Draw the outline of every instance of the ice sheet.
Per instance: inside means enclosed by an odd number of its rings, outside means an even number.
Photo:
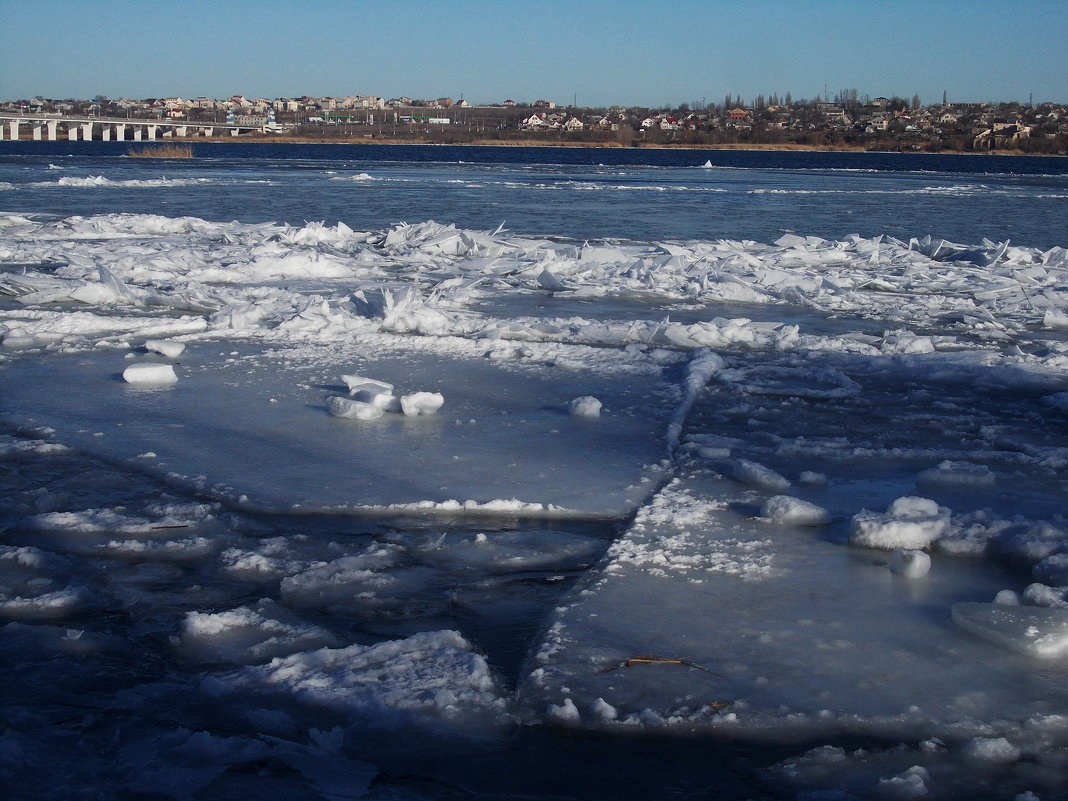
[[[919,730],[928,736],[957,737],[968,731],[981,732],[994,718],[1023,729],[1031,718],[1056,713],[1068,694],[1064,676],[1036,672],[1024,662],[999,653],[953,625],[958,599],[993,596],[1007,577],[938,557],[925,580],[909,579],[891,570],[889,554],[846,548],[809,528],[748,522],[746,498],[736,483],[703,470],[672,483],[641,511],[632,527],[611,547],[598,571],[555,613],[520,694],[530,713],[574,725],[704,729],[726,736],[803,738],[845,731],[902,737]]]
[[[658,363],[637,353],[616,370],[592,374],[572,366],[552,366],[532,359],[512,370],[502,361],[413,352],[399,357],[395,349],[311,348],[271,354],[254,348],[225,349],[217,342],[191,345],[174,369],[182,378],[172,386],[141,388],[115,378],[128,362],[114,351],[27,361],[8,367],[4,417],[20,426],[52,428],[56,439],[111,458],[129,460],[180,485],[195,488],[249,509],[284,511],[347,510],[355,512],[402,507],[431,510],[435,504],[509,502],[539,514],[571,514],[616,517],[636,507],[659,476],[668,453],[666,429],[676,395]],[[443,404],[436,414],[413,416],[393,412],[374,420],[342,419],[328,412],[329,398],[346,394],[340,377],[357,362],[403,389],[440,388]],[[568,403],[583,391],[614,399],[597,420],[570,415]],[[438,393],[403,393],[413,403]]]

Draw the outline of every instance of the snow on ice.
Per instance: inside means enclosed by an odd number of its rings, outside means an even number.
[[[1064,513],[1068,382],[1068,249],[855,236],[836,241],[787,233],[774,242],[725,241],[571,243],[427,222],[359,232],[343,224],[257,224],[126,214],[60,218],[0,217],[0,263],[23,266],[0,273],[4,437],[0,460],[13,476],[0,560],[0,640],[24,649],[29,681],[47,681],[61,661],[100,708],[139,709],[144,743],[121,742],[119,788],[153,794],[172,769],[178,798],[214,786],[231,767],[278,764],[323,797],[359,797],[386,757],[366,731],[418,730],[433,742],[498,739],[522,724],[613,731],[666,730],[799,745],[770,771],[790,787],[881,798],[954,798],[976,765],[999,769],[999,789],[1064,798],[1068,768],[1068,522]],[[0,761],[20,757],[19,777],[61,751],[61,738],[15,698],[24,718],[0,738]],[[150,676],[138,665],[141,647],[175,666]],[[609,537],[583,527],[608,522],[621,528]],[[99,678],[111,663],[126,665],[111,684]],[[101,188],[107,179],[59,179]],[[858,739],[889,744],[863,753]],[[109,621],[130,618],[125,635]]]

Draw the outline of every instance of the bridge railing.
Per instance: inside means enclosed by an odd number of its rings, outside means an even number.
[[[18,140],[24,138],[47,141],[67,140],[74,141],[154,141],[158,139],[183,138],[193,136],[209,137],[221,134],[235,136],[257,130],[265,130],[266,126],[241,125],[224,123],[153,119],[88,117],[49,115],[0,114],[0,140]],[[28,137],[23,136],[23,131],[29,133]]]

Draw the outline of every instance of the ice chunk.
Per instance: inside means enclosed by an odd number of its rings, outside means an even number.
[[[440,393],[422,392],[416,392],[400,397],[401,410],[405,416],[413,416],[434,414],[440,409],[444,402],[444,398]]]
[[[341,379],[348,389],[350,393],[350,395],[359,390],[376,390],[381,393],[392,394],[395,385],[382,381],[357,375],[342,375]]]
[[[777,495],[767,500],[762,508],[761,516],[767,518],[772,522],[787,525],[794,525],[813,526],[824,525],[829,522],[830,516],[828,512],[821,507],[806,501],[789,496]]]
[[[931,565],[931,557],[922,550],[912,550],[896,549],[893,553],[890,566],[893,573],[909,578],[919,578],[925,576],[929,573]]]
[[[67,560],[55,554],[31,546],[23,547],[0,545],[0,617],[30,620],[61,618],[83,611],[91,599],[88,589],[76,583],[68,583],[71,568]]]
[[[1021,600],[1019,594],[1015,591],[1006,589],[998,592],[994,599],[994,603],[997,604],[1012,606],[1017,606],[1021,604]]]
[[[546,268],[539,274],[537,279],[539,284],[544,288],[552,292],[566,291],[568,289],[552,271]]]
[[[382,417],[384,413],[384,409],[377,405],[339,396],[331,396],[327,401],[327,407],[330,414],[336,417],[363,420],[372,420]]]
[[[876,788],[877,796],[882,799],[888,799],[892,801],[906,801],[910,799],[926,798],[930,793],[927,783],[930,779],[929,772],[921,766],[913,766],[902,773],[889,779],[881,779]]]
[[[402,408],[399,399],[390,393],[380,391],[374,388],[367,389],[357,389],[352,392],[351,396],[353,400],[375,406],[385,411],[392,412],[401,412]]]
[[[600,416],[602,405],[601,401],[592,396],[582,396],[569,401],[568,408],[571,415],[577,417],[584,417],[591,418]]]
[[[995,477],[991,470],[985,465],[946,460],[942,462],[936,467],[922,471],[917,477],[917,483],[930,486],[983,489],[993,487],[995,483]]]
[[[581,717],[579,711],[571,698],[565,698],[560,705],[550,705],[548,711],[551,718],[560,723],[576,723],[580,721]]]
[[[1045,311],[1043,318],[1043,327],[1050,329],[1068,329],[1068,314],[1063,311],[1055,309],[1050,309]]]
[[[1056,526],[1046,522],[1040,522],[1028,526],[1024,531],[1012,534],[1008,533],[997,541],[997,549],[1011,559],[1034,565],[1045,564],[1050,557],[1063,552],[1063,547],[1068,535],[1068,530],[1061,526]],[[1045,570],[1042,575],[1036,574],[1036,578],[1043,579]]]
[[[949,521],[949,510],[928,499],[916,497],[901,497],[892,503],[885,514],[864,510],[854,516],[849,534],[849,543],[863,547],[890,549],[919,549],[927,547],[945,531]]]
[[[133,364],[126,368],[123,373],[123,378],[127,383],[142,385],[161,385],[174,384],[178,380],[173,367],[168,364],[142,362]]]
[[[985,738],[977,737],[969,741],[963,748],[963,754],[969,761],[992,763],[1007,763],[1014,762],[1020,758],[1021,750],[1003,737],[995,738]]]
[[[182,343],[176,342],[169,340],[160,340],[154,339],[145,341],[145,347],[148,351],[158,353],[169,358],[176,358],[184,352],[186,346]]]
[[[1054,608],[1068,608],[1068,587],[1056,588],[1040,583],[1034,583],[1026,587],[1022,595],[1023,601],[1029,605]]]
[[[1063,586],[1068,584],[1068,553],[1056,553],[1044,558],[1033,567],[1032,574],[1038,580],[1050,584]]]
[[[183,622],[179,637],[180,647],[189,655],[204,661],[228,661],[246,664],[257,663],[301,651],[336,645],[334,637],[324,629],[301,621],[289,611],[269,599],[264,599],[252,607],[244,607],[216,613],[189,612]]]
[[[952,618],[955,623],[971,633],[1008,649],[1030,656],[1044,658],[1056,658],[1068,653],[1068,609],[1057,609],[972,602],[963,602],[952,605]]]
[[[368,718],[380,726],[439,722],[455,725],[494,727],[507,718],[508,704],[500,694],[485,658],[473,651],[469,643],[455,631],[420,632],[405,639],[334,649],[325,648],[275,659],[266,665],[246,668],[205,683],[205,691],[218,693],[247,692],[284,696],[288,701],[338,713],[349,723],[353,716]]]
[[[283,601],[291,606],[323,609],[339,612],[355,610],[365,612],[388,611],[393,612],[405,606],[405,600],[425,589],[430,578],[427,568],[402,564],[403,551],[399,547],[373,545],[360,554],[342,557],[327,563],[318,562],[311,568],[282,580],[280,587]]]
[[[821,473],[813,471],[805,470],[800,473],[798,480],[802,484],[813,486],[823,486],[827,484],[827,476]]]
[[[771,492],[781,493],[790,488],[790,481],[776,472],[761,464],[740,458],[734,465],[732,471],[733,478],[755,488]]]
[[[342,375],[341,378],[348,389],[350,397],[357,401],[376,406],[386,411],[395,412],[401,411],[399,400],[393,396],[394,385],[383,381],[356,375]]]
[[[898,332],[885,336],[883,344],[883,351],[887,353],[910,355],[934,353],[936,349],[932,337],[918,336],[909,332]]]

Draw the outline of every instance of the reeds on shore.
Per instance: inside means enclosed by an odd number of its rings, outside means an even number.
[[[163,144],[161,145],[149,145],[139,148],[131,148],[127,150],[126,155],[135,158],[193,158],[193,146],[186,144]]]

